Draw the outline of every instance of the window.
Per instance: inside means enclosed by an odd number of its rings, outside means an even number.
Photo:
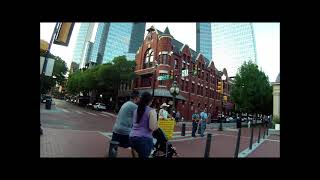
[[[182,80],[181,83],[181,90],[184,91],[184,80]]]
[[[168,55],[166,54],[162,54],[162,64],[168,64]]]
[[[195,87],[194,83],[192,83],[192,87],[191,92],[194,93],[195,93]]]
[[[189,92],[190,90],[189,91],[188,86],[189,82],[187,81],[186,80],[185,87],[185,91]]]
[[[178,69],[178,60],[176,58],[174,61],[174,65],[175,69]]]
[[[145,76],[141,76],[141,87],[151,87],[151,80],[153,79],[152,76],[153,75],[143,75]]]
[[[200,85],[198,85],[197,92],[198,96],[200,93]]]
[[[152,67],[152,65],[154,57],[154,53],[152,49],[148,49],[145,54],[144,62],[143,67],[143,68],[147,68]]]
[[[198,108],[201,106],[201,105],[202,104],[198,103]]]
[[[165,81],[161,80],[159,80],[159,85],[165,85]],[[168,75],[166,73],[160,73],[160,76]]]
[[[206,79],[207,83],[209,79],[209,74],[207,72],[206,74]]]

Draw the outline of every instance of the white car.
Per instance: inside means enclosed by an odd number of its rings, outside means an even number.
[[[105,104],[101,103],[97,103],[93,105],[93,108],[97,110],[106,110],[106,108]]]

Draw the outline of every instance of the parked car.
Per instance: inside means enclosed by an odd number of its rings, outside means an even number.
[[[88,103],[86,106],[86,108],[94,109],[93,108],[93,104],[92,103]]]
[[[93,105],[93,108],[96,110],[106,110],[106,105],[102,103],[97,103]]]

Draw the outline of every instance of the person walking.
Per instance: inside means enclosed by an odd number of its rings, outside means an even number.
[[[130,147],[129,139],[129,135],[131,131],[133,120],[133,115],[134,111],[138,108],[137,104],[139,101],[139,92],[134,90],[131,94],[131,99],[122,105],[117,116],[116,122],[115,123],[113,127],[112,141],[118,141],[119,143],[119,147],[127,148]]]
[[[138,153],[139,158],[143,158],[144,159],[149,157],[153,148],[153,137],[152,135],[153,131],[157,130],[158,129],[157,116],[155,109],[151,108],[150,106],[152,102],[152,95],[148,92],[144,92],[141,96],[140,102],[138,104],[138,108],[134,111],[133,118],[133,126],[129,136],[130,144],[133,149]]]
[[[201,137],[205,136],[204,135],[204,132],[206,128],[206,124],[208,119],[207,108],[205,108],[203,112],[200,113],[200,122],[201,126],[200,124],[201,130]]]
[[[195,110],[192,116],[192,137],[195,137],[196,131],[198,127],[199,121],[200,118],[197,110]]]

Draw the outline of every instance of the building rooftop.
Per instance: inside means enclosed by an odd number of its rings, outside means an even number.
[[[179,41],[173,38],[172,42],[173,46],[173,52],[176,54],[180,55],[181,53],[181,51],[180,51],[184,45],[184,43],[182,43]],[[191,59],[194,63],[196,60],[196,59],[200,53],[190,48],[188,49],[190,49]],[[156,29],[156,30],[160,36],[165,34],[169,34],[171,35],[168,27],[167,26],[164,32],[159,31],[161,30]],[[205,65],[207,68],[210,62],[210,60],[208,60],[204,55],[203,57],[205,61]]]

